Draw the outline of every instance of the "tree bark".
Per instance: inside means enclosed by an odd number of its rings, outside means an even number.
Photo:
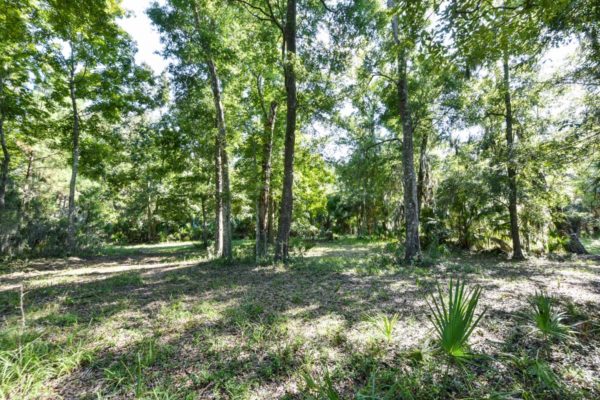
[[[402,159],[404,194],[404,209],[406,234],[405,243],[405,261],[409,263],[421,258],[421,252],[419,238],[419,214],[417,196],[417,184],[414,167],[414,152],[413,139],[414,129],[411,116],[408,87],[407,58],[405,50],[401,50],[397,58],[398,78],[397,87],[399,103],[399,112],[402,123]],[[394,16],[392,23],[393,38],[397,46],[400,45],[398,30],[398,17]],[[388,0],[388,7],[392,8],[394,5],[394,0]]]
[[[513,249],[512,260],[523,260],[524,256],[522,251],[519,233],[517,203],[517,199],[516,162],[514,158],[514,139],[513,128],[512,107],[510,89],[509,56],[505,49],[503,59],[503,71],[504,91],[505,113],[506,135],[507,149],[508,153],[507,162],[508,187],[509,191],[509,204],[510,226]]]
[[[262,165],[262,182],[258,205],[257,233],[256,242],[257,258],[265,257],[268,253],[268,216],[270,189],[270,185],[272,168],[272,156],[273,138],[275,125],[275,121],[278,104],[276,102],[272,102],[269,110],[265,117],[263,144]]]
[[[289,239],[291,227],[293,206],[293,191],[295,143],[297,100],[296,75],[294,66],[296,53],[296,28],[297,0],[287,0],[286,22],[284,32],[285,48],[284,73],[286,92],[286,103],[287,107],[286,116],[286,126],[284,150],[284,175],[282,197],[279,220],[278,232],[275,255],[275,260],[279,260],[287,262],[289,257]]]
[[[267,233],[268,243],[271,245],[275,244],[274,243],[274,232],[275,210],[275,202],[274,202],[272,193],[273,192],[269,193],[268,208],[268,223]]]
[[[4,210],[6,206],[5,203],[5,199],[9,176],[8,177],[9,172],[10,154],[7,146],[4,128],[4,115],[0,113],[0,144],[2,149],[3,159],[0,174],[0,211]]]
[[[69,90],[72,108],[73,127],[72,136],[72,170],[69,189],[68,208],[68,243],[71,250],[73,250],[75,246],[75,199],[77,175],[78,175],[79,158],[80,118],[78,112],[76,95],[75,90],[75,66],[73,61],[71,61],[69,83]]]
[[[201,204],[202,224],[202,240],[204,248],[207,249],[208,247],[208,238],[207,233],[206,218],[206,214],[205,199],[203,195],[201,198]]]
[[[417,192],[418,208],[419,216],[420,218],[422,206],[425,198],[426,175],[427,173],[427,156],[428,136],[429,136],[427,132],[424,132],[421,141],[419,160],[418,180],[417,185]]]

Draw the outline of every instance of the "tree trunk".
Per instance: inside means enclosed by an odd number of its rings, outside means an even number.
[[[267,233],[268,243],[271,245],[275,244],[274,243],[274,232],[275,210],[275,203],[273,199],[272,193],[269,193],[268,208],[268,226]]]
[[[151,208],[151,199],[149,195],[147,198],[147,242],[150,243],[153,241],[153,218]]]
[[[216,119],[218,131],[216,139],[216,193],[217,213],[216,254],[218,257],[231,258],[232,254],[231,231],[231,225],[230,221],[231,211],[231,203],[228,160],[226,145],[226,128],[224,116],[224,111],[221,99],[221,91],[220,84],[216,68],[212,59],[208,59],[207,64],[211,81],[211,85],[216,113]]]
[[[68,208],[68,242],[70,249],[73,250],[75,246],[75,199],[76,185],[79,162],[79,150],[80,128],[80,118],[78,113],[77,102],[75,91],[75,67],[72,61],[71,66],[69,84],[69,89],[72,108],[73,127],[72,136],[72,170],[69,189]]]
[[[417,196],[417,184],[414,167],[413,127],[410,108],[408,88],[407,57],[404,49],[398,54],[398,81],[397,86],[399,102],[399,111],[402,122],[402,130],[403,134],[402,149],[403,182],[404,188],[404,210],[406,231],[405,250],[405,261],[409,263],[417,259],[421,259],[421,252],[419,238],[419,214]],[[398,33],[398,17],[394,16],[392,23],[393,37],[396,45],[400,45]],[[394,0],[388,0],[388,7],[394,7]]]
[[[568,241],[564,246],[566,251],[570,253],[582,255],[589,254],[581,242],[579,238],[581,230],[581,219],[567,216],[564,216],[564,218],[561,218],[559,222],[555,223],[559,232],[566,237],[568,237]]]
[[[284,72],[286,92],[286,103],[287,107],[286,116],[286,124],[284,158],[284,175],[282,197],[279,220],[278,234],[275,255],[275,260],[280,260],[287,262],[289,255],[289,239],[292,220],[293,198],[293,174],[295,146],[296,115],[297,107],[297,95],[295,67],[296,45],[296,0],[287,0],[287,6],[285,32],[284,38],[286,47],[284,66]]]
[[[230,259],[232,257],[231,218],[231,199],[228,162],[226,128],[224,110],[221,98],[221,91],[220,82],[216,67],[213,60],[210,55],[211,51],[206,42],[202,41],[201,45],[207,58],[206,65],[208,69],[215,108],[216,116],[216,124],[218,131],[216,139],[215,153],[216,189],[216,213],[215,252],[218,257]],[[201,30],[199,14],[196,1],[191,2],[196,31],[201,37]]]
[[[0,174],[0,211],[3,211],[5,208],[5,199],[8,182],[9,177],[8,176],[9,171],[10,155],[7,145],[6,140],[4,129],[4,116],[0,114],[0,144],[2,149],[3,159]]]
[[[511,235],[513,246],[513,251],[512,260],[523,260],[524,258],[522,251],[519,234],[517,202],[516,162],[514,158],[514,140],[513,129],[512,108],[510,90],[509,59],[508,53],[505,50],[503,60],[503,68],[505,112],[506,136],[508,154],[507,161],[507,168],[509,195],[509,207]]]
[[[202,223],[202,240],[204,248],[207,249],[208,247],[208,238],[207,233],[206,218],[206,214],[205,199],[203,195],[201,198],[201,203]]]
[[[268,114],[265,115],[266,119],[264,126],[263,150],[262,165],[262,184],[258,204],[257,236],[256,241],[257,258],[265,257],[268,253],[268,216],[270,189],[272,166],[271,162],[272,158],[273,137],[274,133],[276,113],[278,105],[276,102],[272,102]]]
[[[427,154],[428,136],[427,132],[424,132],[421,141],[419,160],[418,181],[417,186],[418,208],[419,216],[420,216],[422,207],[425,197],[426,176],[427,170]]]

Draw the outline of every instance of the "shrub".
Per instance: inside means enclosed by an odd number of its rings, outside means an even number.
[[[554,306],[555,299],[542,292],[536,292],[536,294],[530,298],[529,303],[531,308],[527,314],[529,328],[534,332],[538,333],[546,340],[550,338],[561,339],[566,339],[572,333],[569,327],[562,323],[565,317],[564,313],[558,312]]]
[[[482,289],[478,286],[465,292],[465,283],[457,279],[455,283],[451,278],[449,285],[448,297],[445,302],[440,286],[438,284],[438,300],[432,294],[431,302],[427,302],[432,314],[429,317],[433,324],[438,336],[438,344],[441,350],[447,355],[455,359],[460,359],[469,356],[467,349],[467,341],[485,313],[485,309],[478,317],[475,317],[475,313]]]

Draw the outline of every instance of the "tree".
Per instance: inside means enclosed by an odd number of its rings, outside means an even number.
[[[511,61],[520,57],[519,63],[533,63],[548,43],[543,34],[543,25],[544,5],[508,0],[498,4],[474,1],[460,2],[450,2],[447,13],[451,31],[457,46],[462,53],[468,69],[483,64],[489,65],[499,61],[502,65],[501,86],[501,93],[504,103],[504,110],[499,116],[504,117],[505,127],[506,158],[508,210],[510,217],[510,230],[512,242],[513,260],[524,260],[519,230],[518,201],[519,196],[517,152],[513,128],[514,124],[514,114],[511,85]]]
[[[11,159],[7,136],[9,127],[20,119],[20,125],[24,124],[34,104],[30,87],[26,84],[31,83],[30,73],[35,73],[36,52],[34,39],[27,25],[33,18],[34,7],[27,1],[16,3],[6,0],[0,1],[0,8],[4,11],[0,17],[0,146],[2,153],[2,162],[0,168],[0,213],[4,211],[6,204],[6,195],[9,183],[9,171]]]
[[[155,3],[148,11],[151,19],[161,32],[163,41],[167,43],[166,55],[175,56],[182,67],[181,71],[174,71],[178,79],[185,80],[190,78],[188,67],[207,77],[211,88],[217,132],[215,139],[215,168],[216,234],[215,246],[217,256],[231,259],[231,198],[227,144],[227,128],[225,118],[225,107],[223,102],[224,84],[221,74],[226,70],[236,47],[234,20],[227,6],[223,8],[216,2],[196,0],[192,2],[173,0],[163,7]]]
[[[134,109],[146,100],[141,90],[136,90],[142,83],[153,78],[147,69],[136,67],[133,60],[135,48],[129,37],[117,24],[117,19],[125,15],[116,0],[67,2],[55,0],[48,0],[48,8],[44,10],[48,51],[51,55],[55,73],[51,78],[54,91],[53,99],[58,101],[68,97],[71,116],[71,176],[69,188],[67,217],[69,247],[74,248],[76,244],[76,189],[80,163],[82,134],[86,129],[86,124],[95,124],[100,117],[109,122],[116,122],[121,114]],[[88,134],[99,134],[90,130]]]
[[[421,257],[419,234],[419,219],[416,177],[414,167],[414,149],[413,142],[414,128],[411,113],[408,84],[408,61],[410,49],[410,33],[416,30],[410,26],[403,26],[403,30],[407,35],[403,43],[400,39],[399,32],[399,16],[395,14],[392,18],[392,32],[393,42],[397,48],[397,75],[398,109],[402,125],[402,152],[405,228],[405,261],[410,262]],[[423,2],[410,2],[405,5],[406,14],[403,23],[409,23],[422,24],[425,10]],[[392,9],[396,7],[393,0],[388,0],[388,7]]]

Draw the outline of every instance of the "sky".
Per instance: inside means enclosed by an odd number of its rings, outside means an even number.
[[[139,63],[146,63],[157,73],[164,71],[168,65],[168,61],[158,54],[163,48],[160,42],[159,32],[153,26],[150,20],[145,13],[146,8],[151,4],[151,0],[123,0],[122,4],[124,8],[133,13],[130,17],[119,22],[122,28],[128,32],[137,43],[138,51],[136,55],[136,61]],[[165,1],[157,1],[161,4]]]

